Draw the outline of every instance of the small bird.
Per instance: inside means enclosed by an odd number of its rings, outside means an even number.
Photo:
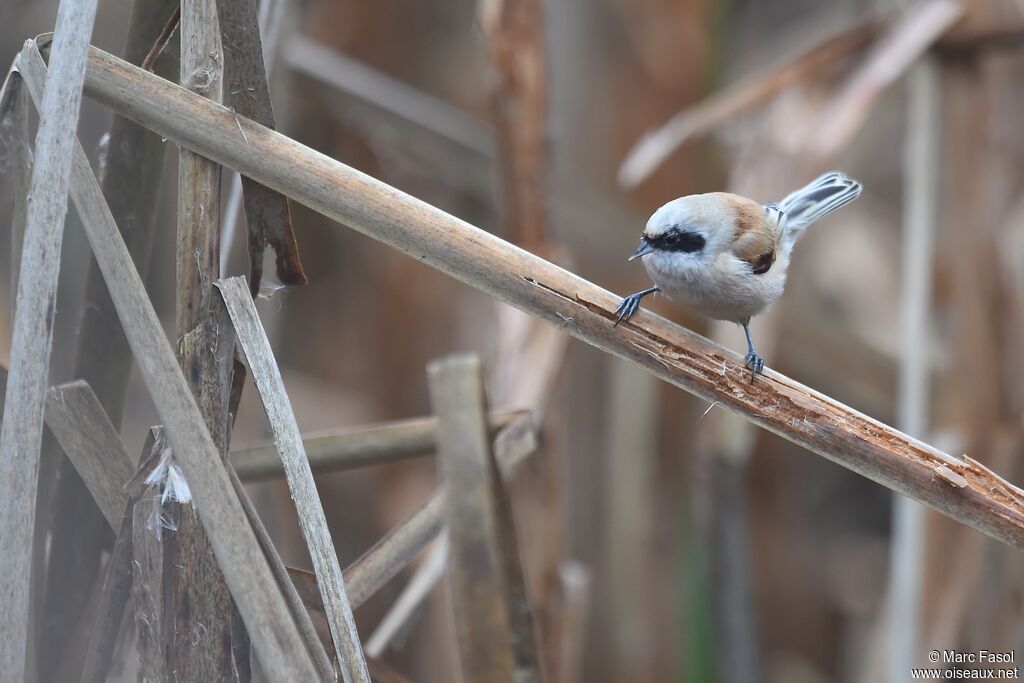
[[[641,259],[655,286],[625,297],[615,312],[615,326],[631,317],[638,309],[642,298],[659,291],[687,303],[708,317],[737,323],[743,327],[748,345],[745,366],[751,370],[751,381],[763,370],[764,360],[757,354],[749,329],[749,319],[767,310],[783,293],[792,249],[806,228],[859,196],[863,186],[841,173],[833,171],[823,175],[779,202],[764,205],[742,196],[721,192],[684,196],[662,206],[649,219],[638,247],[628,260]]]

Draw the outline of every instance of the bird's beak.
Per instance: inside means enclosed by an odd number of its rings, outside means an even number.
[[[627,260],[631,261],[654,251],[654,248],[648,238],[645,236],[641,238],[640,244],[638,247]]]

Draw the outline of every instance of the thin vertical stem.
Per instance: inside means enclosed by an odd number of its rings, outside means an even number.
[[[939,105],[939,88],[936,66],[928,59],[912,70],[908,80],[907,142],[905,152],[904,239],[902,265],[902,338],[897,427],[914,437],[923,438],[927,425],[928,401],[928,342],[930,322],[931,282],[934,231],[937,218],[939,190],[938,159],[940,138]],[[896,495],[893,523],[889,609],[890,628],[887,679],[894,682],[905,680],[916,659],[920,627],[925,531],[925,510],[917,501]]]
[[[627,363],[617,362],[612,365],[606,438],[608,444],[605,499],[608,519],[604,534],[605,557],[608,579],[608,635],[612,678],[616,680],[651,679],[655,642],[651,603],[652,591],[648,590],[654,525],[652,506],[655,499],[655,466],[657,459],[658,424],[661,416],[658,394],[661,387],[653,378]]]
[[[492,97],[499,142],[505,227],[512,240],[535,252],[545,244],[548,218],[547,71],[545,41],[545,0],[506,0],[498,3],[485,0],[479,3],[478,16],[488,42],[488,48],[498,79]]]
[[[43,426],[44,405],[52,343],[53,323],[72,156],[89,44],[96,11],[96,0],[62,1],[58,9],[51,60],[51,77],[43,94],[28,207],[11,347],[11,362],[0,439],[0,544],[5,549],[0,555],[0,604],[4,605],[0,619],[0,669],[9,680],[23,680],[25,676],[29,615],[35,510]]]
[[[504,599],[507,579],[500,551],[501,535],[495,480],[497,475],[486,433],[484,390],[479,360],[471,356],[454,356],[429,363],[428,373],[431,404],[439,419],[438,439],[441,473],[447,493],[445,500],[445,516],[449,534],[448,559],[448,579],[463,678],[468,681],[517,681],[510,606]]]
[[[178,166],[177,301],[178,359],[222,458],[226,458],[229,436],[228,409],[234,353],[234,341],[227,315],[213,285],[219,274],[220,186],[220,166],[188,150],[180,149]],[[177,530],[165,535],[165,553],[171,552],[164,575],[174,627],[169,634],[174,643],[168,650],[169,664],[180,680],[225,680],[233,676],[236,668],[248,679],[247,637],[242,629],[233,629],[233,622],[238,622],[228,588],[198,519],[186,509],[181,512]],[[180,76],[183,87],[216,102],[221,102],[223,62],[217,8],[213,0],[187,0],[182,3]],[[231,651],[236,647],[243,653],[236,659]]]

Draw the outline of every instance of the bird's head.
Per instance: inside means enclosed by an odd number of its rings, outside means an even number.
[[[681,268],[699,266],[707,263],[728,247],[735,230],[734,213],[719,193],[681,197],[666,204],[657,210],[648,221],[639,246],[629,259],[644,257]]]

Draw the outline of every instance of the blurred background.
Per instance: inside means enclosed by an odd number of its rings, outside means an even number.
[[[1012,481],[1023,479],[1024,179],[1024,2],[1009,0],[899,2],[756,0],[265,0],[263,37],[279,131],[623,295],[650,286],[640,264],[626,262],[650,213],[676,196],[724,189],[775,202],[822,171],[837,168],[864,183],[862,198],[812,229],[795,250],[785,297],[752,328],[769,367],[954,454],[967,453]],[[1024,567],[1018,552],[933,513],[896,532],[890,492],[547,327],[543,332],[478,292],[293,203],[294,228],[310,285],[267,292],[259,305],[303,432],[429,414],[425,363],[455,350],[477,352],[485,361],[492,407],[534,409],[542,417],[541,446],[510,487],[548,679],[558,681],[882,681],[894,650],[918,667],[929,649],[1024,648]],[[432,458],[322,475],[317,481],[343,567],[430,496],[439,478]],[[452,620],[443,580],[379,656],[412,681],[437,682],[458,679]],[[52,383],[71,380],[90,249],[72,211],[64,245]],[[174,335],[176,147],[168,142],[146,285],[170,335]],[[287,489],[279,481],[249,487],[287,565],[310,569]],[[56,1],[3,0],[0,4],[0,62],[8,64],[25,39],[53,29]],[[644,305],[739,352],[744,348],[741,328],[710,322],[660,296]],[[156,414],[134,370],[121,431],[129,453],[138,453]],[[132,3],[101,1],[93,44],[120,55]],[[265,443],[270,437],[257,396],[249,386],[233,435],[232,445]],[[86,99],[79,134],[97,165],[111,113]],[[372,634],[415,567],[356,612],[361,635]],[[245,273],[244,224],[232,238],[227,220],[225,274]],[[0,130],[4,210],[13,211],[11,129]],[[10,339],[10,258],[0,259],[0,339]],[[911,588],[921,618],[888,619],[889,594]],[[223,172],[225,207],[235,180]]]

